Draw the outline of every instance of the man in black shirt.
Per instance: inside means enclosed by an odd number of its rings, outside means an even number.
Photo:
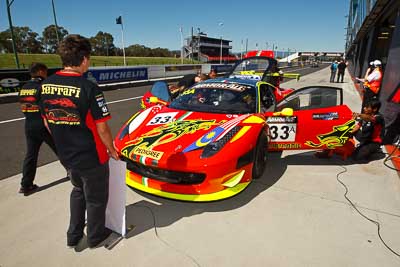
[[[19,99],[21,110],[24,114],[25,118],[25,131],[27,150],[23,165],[23,170],[20,190],[18,192],[27,195],[35,191],[39,187],[33,183],[35,177],[39,150],[44,141],[56,154],[56,148],[52,138],[45,126],[41,117],[39,106],[40,90],[42,81],[47,77],[47,66],[41,63],[32,63],[30,70],[31,80],[26,83],[19,92]]]
[[[337,81],[339,84],[339,78],[343,84],[343,81],[344,77],[346,66],[347,68],[347,64],[343,61],[345,60],[341,60],[340,63],[339,62],[337,69],[338,67],[338,72]]]
[[[70,176],[73,187],[70,198],[70,222],[67,234],[67,245],[74,248],[82,238],[85,224],[85,210],[87,214],[87,241],[90,248],[96,247],[110,235],[111,231],[105,227],[105,213],[108,200],[108,192],[109,172],[108,161],[110,156],[117,160],[119,157],[114,147],[111,132],[106,121],[111,118],[103,93],[96,84],[84,78],[82,74],[88,70],[89,66],[91,46],[87,38],[77,35],[68,35],[60,44],[58,50],[64,68],[44,81],[41,90],[41,99],[42,113],[53,136],[61,163],[70,171]]]

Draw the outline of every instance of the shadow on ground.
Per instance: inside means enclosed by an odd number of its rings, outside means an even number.
[[[220,212],[237,209],[244,206],[249,203],[259,195],[275,184],[283,175],[289,165],[311,165],[309,166],[324,165],[330,166],[335,165],[350,165],[359,163],[349,159],[344,161],[339,157],[335,155],[329,159],[319,159],[314,156],[314,151],[288,155],[282,158],[282,153],[278,152],[270,153],[267,167],[263,176],[259,179],[252,182],[244,191],[237,195],[228,199],[213,202],[197,203],[180,201],[167,199],[141,192],[141,191],[130,189],[147,199],[126,206],[126,223],[127,227],[134,226],[134,230],[128,233],[126,238],[133,237],[153,228],[158,237],[157,228],[167,227],[183,218],[192,216],[207,212]],[[375,153],[370,161],[381,159],[385,157],[385,153]]]

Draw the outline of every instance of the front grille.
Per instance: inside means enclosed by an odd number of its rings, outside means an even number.
[[[127,161],[127,169],[142,176],[161,181],[176,184],[183,184],[188,185],[195,184],[199,184],[203,182],[206,176],[206,175],[202,173],[182,172],[166,170],[161,169],[144,165],[137,162],[133,162],[129,160],[125,160]]]

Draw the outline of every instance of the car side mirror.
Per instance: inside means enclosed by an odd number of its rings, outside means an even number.
[[[288,117],[293,116],[293,109],[291,108],[284,108],[282,111],[276,112],[273,113],[273,116],[286,116]]]
[[[155,104],[159,102],[159,101],[158,97],[152,96],[148,98],[150,99],[149,100],[148,99],[149,103]]]

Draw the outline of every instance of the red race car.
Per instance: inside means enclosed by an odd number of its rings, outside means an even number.
[[[115,144],[123,160],[127,162],[126,183],[130,186],[139,190],[163,197],[188,201],[212,201],[230,197],[244,190],[250,182],[263,174],[266,165],[268,150],[307,149],[316,149],[333,148],[344,145],[349,138],[349,132],[354,124],[351,110],[342,103],[342,92],[340,88],[316,86],[296,90],[278,103],[268,82],[260,80],[231,77],[200,82],[187,89],[170,102],[167,83],[158,83],[154,87],[159,94],[157,98],[162,99],[166,104],[152,106],[133,115],[120,130],[115,140]],[[253,59],[248,63],[261,65],[270,64],[264,60]]]
[[[283,78],[299,79],[301,74],[291,73],[284,73],[279,70],[277,61],[271,57],[263,56],[253,56],[251,57],[247,57],[235,64],[230,73],[225,77],[217,80],[222,80],[228,78],[233,78],[249,80],[263,81],[267,83],[270,88],[274,93],[277,103],[287,95],[294,91],[294,89],[285,89],[280,87],[280,83]],[[144,109],[159,104],[167,105],[178,93],[176,93],[177,87],[175,86],[169,86],[171,93],[165,92],[160,93],[159,83],[155,83],[151,90],[145,93],[141,100],[141,107]],[[253,63],[257,61],[257,65]]]

